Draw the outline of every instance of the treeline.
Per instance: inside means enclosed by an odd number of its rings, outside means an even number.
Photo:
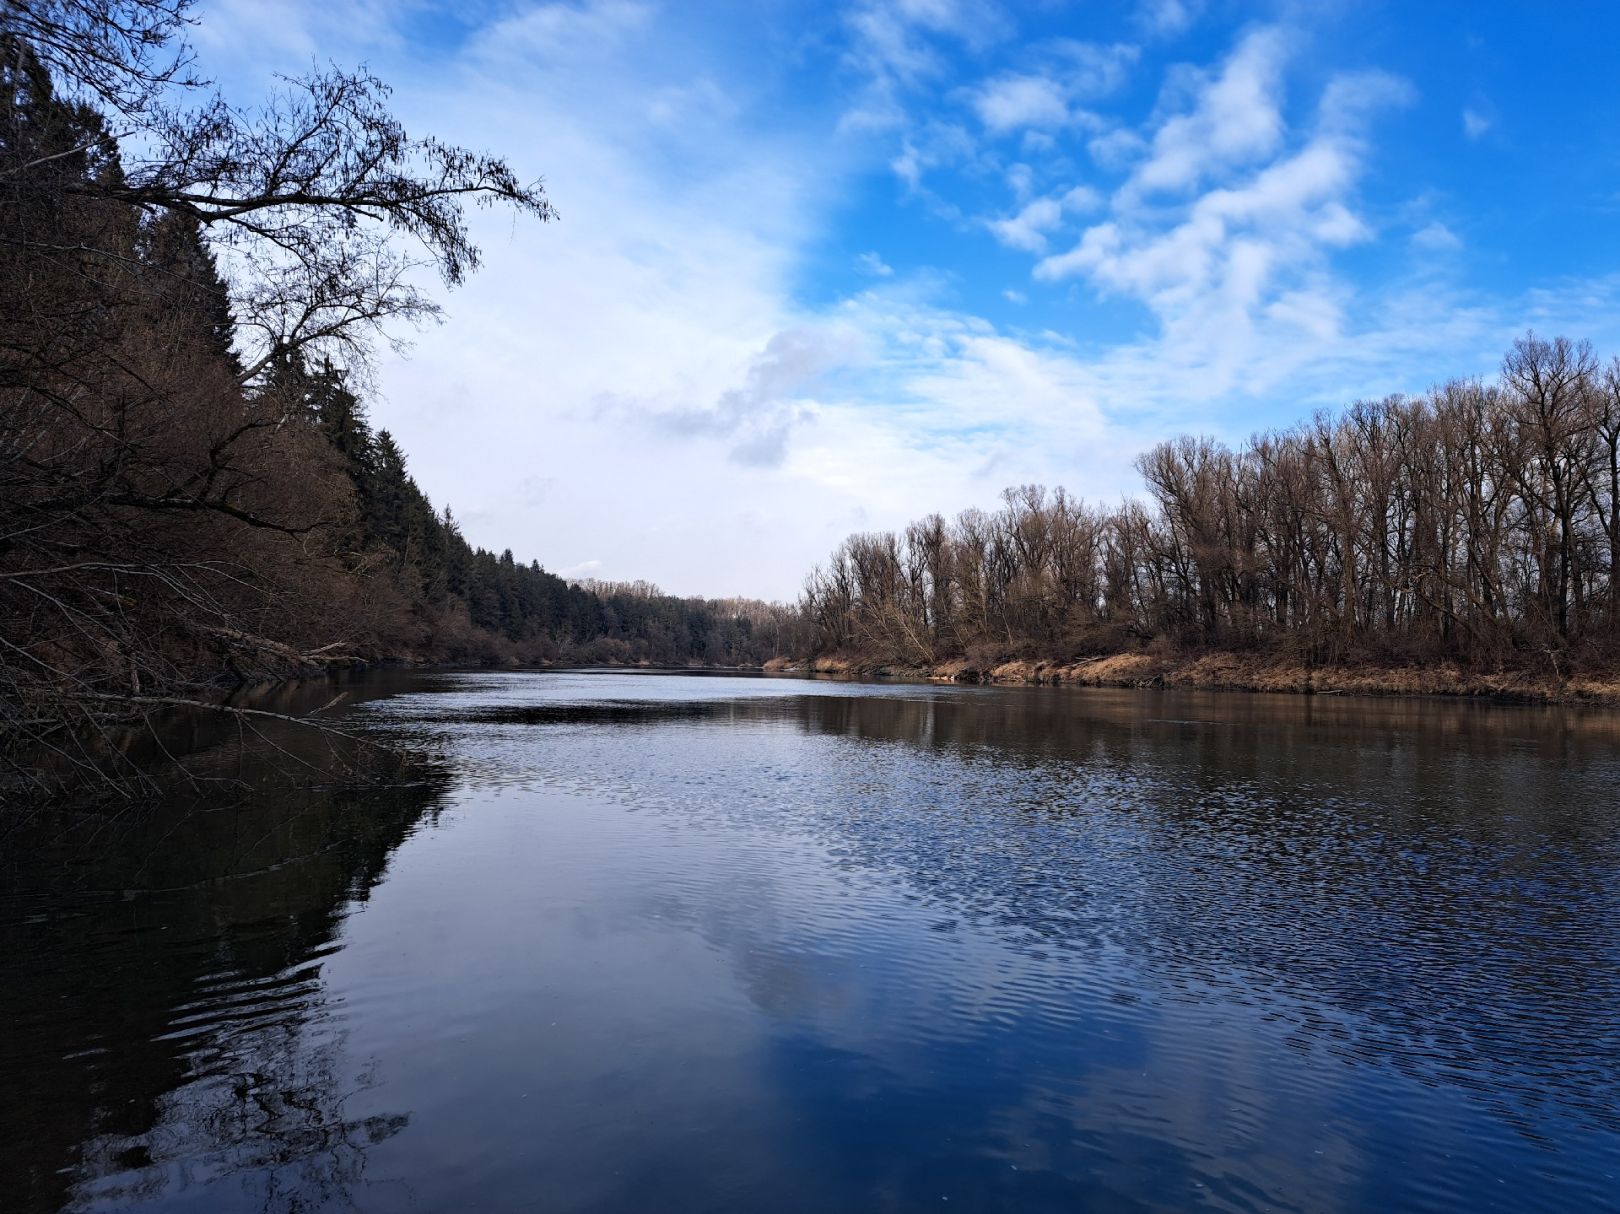
[[[1136,461],[1151,500],[1108,508],[1033,485],[1007,490],[997,511],[967,510],[950,522],[932,515],[902,531],[852,535],[808,580],[803,600],[818,651],[921,666],[966,656],[980,665],[1013,656],[1070,659],[1142,648],[1254,650],[1315,663],[1456,661],[1482,670],[1530,666],[1561,676],[1574,664],[1611,662],[1620,648],[1620,359],[1603,366],[1587,344],[1528,336],[1514,343],[1495,382],[1457,380],[1422,396],[1363,401],[1280,432],[1258,435],[1235,450],[1204,437],[1162,443]]]
[[[350,483],[355,509],[349,521],[352,574],[384,579],[392,586],[392,612],[374,622],[367,646],[381,656],[468,662],[497,661],[740,666],[761,665],[797,634],[797,613],[787,607],[744,599],[711,600],[670,596],[648,583],[567,582],[535,562],[519,563],[509,548],[498,554],[468,543],[448,506],[439,513],[409,474],[403,452],[387,430],[373,432],[365,408],[344,374],[327,363],[313,371],[296,355],[273,366],[268,386],[297,402],[291,413],[322,434]]]
[[[387,109],[387,88],[367,74],[331,69],[287,82],[258,109],[228,105],[201,82],[185,40],[190,0],[0,0],[0,800],[28,781],[47,789],[39,756],[54,753],[59,771],[101,771],[113,729],[229,684],[367,660],[757,662],[772,653],[786,614],[756,605],[595,591],[569,585],[537,565],[473,546],[416,485],[392,436],[371,429],[357,389],[373,343],[438,308],[416,285],[429,266],[452,286],[478,266],[464,207],[495,203],[542,221],[554,215],[545,193],[493,157],[407,134]]]

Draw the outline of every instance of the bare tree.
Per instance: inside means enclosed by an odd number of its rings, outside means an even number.
[[[1516,662],[1563,673],[1571,660],[1620,658],[1620,359],[1600,370],[1587,344],[1530,335],[1508,352],[1499,384],[1454,380],[1422,396],[1363,401],[1282,432],[1257,435],[1236,451],[1207,438],[1181,438],[1157,445],[1137,461],[1152,505],[1128,501],[1114,511],[1094,511],[1064,493],[1027,485],[1008,489],[994,515],[970,509],[943,530],[935,517],[895,535],[852,537],[837,562],[852,571],[837,600],[813,584],[805,599],[825,645],[887,658],[926,652],[897,635],[897,619],[915,632],[950,615],[954,628],[935,632],[934,652],[1069,657],[1099,642],[1119,648],[1150,638],[1186,647],[1259,645],[1315,661],[1447,658],[1489,668]],[[926,602],[896,591],[936,565],[941,546],[950,549],[948,598],[934,574]]]
[[[503,160],[408,134],[387,109],[388,89],[368,73],[329,69],[290,81],[259,108],[235,108],[199,80],[185,38],[189,0],[0,0],[0,750],[56,752],[67,769],[94,768],[112,725],[177,701],[198,701],[210,681],[289,672],[345,657],[356,634],[399,605],[362,576],[371,557],[355,546],[353,487],[288,377],[312,358],[363,363],[370,343],[438,310],[417,282],[427,270],[454,286],[479,264],[466,220],[469,206],[502,205],[543,221],[554,214],[539,183],[524,183]]]
[[[193,56],[183,36],[193,0],[0,0],[0,32],[9,37],[15,62],[23,47],[29,48],[61,88],[130,118],[147,116],[170,87],[199,87],[203,82],[192,72]]]

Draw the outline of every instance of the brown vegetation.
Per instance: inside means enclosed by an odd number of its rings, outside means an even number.
[[[898,533],[854,534],[809,578],[802,605],[816,627],[815,658],[833,657],[860,669],[895,667],[973,678],[1330,691],[1414,691],[1544,698],[1614,698],[1620,650],[1620,359],[1602,366],[1586,344],[1529,335],[1514,344],[1495,383],[1455,380],[1421,397],[1363,402],[1231,449],[1211,440],[1184,438],[1161,444],[1137,461],[1152,500],[1105,510],[1034,485],[1008,490],[999,511],[967,510],[950,523],[935,514]]]
[[[491,157],[404,133],[375,78],[334,68],[289,81],[259,109],[232,108],[197,83],[184,37],[190,0],[0,0],[0,798],[55,791],[61,774],[130,774],[122,739],[166,706],[212,702],[218,688],[388,658],[458,662],[647,661],[756,662],[785,645],[796,614],[761,604],[677,599],[632,588],[575,588],[538,566],[469,545],[449,511],[435,512],[389,434],[371,430],[356,387],[383,324],[432,316],[437,305],[414,284],[430,268],[452,286],[478,265],[463,208],[497,203],[542,221],[553,216],[546,194]]]
[[[963,658],[949,659],[923,667],[823,655],[806,660],[777,659],[765,665],[768,672],[799,672],[842,678],[882,677],[964,683],[1259,692],[1335,696],[1460,696],[1526,703],[1579,703],[1620,706],[1620,672],[1583,672],[1564,679],[1527,670],[1477,671],[1449,662],[1425,665],[1390,666],[1365,662],[1313,667],[1286,658],[1228,651],[1182,654],[1162,649],[1115,653],[1079,659],[1008,659],[981,667]]]
[[[543,219],[551,214],[543,191],[519,183],[502,163],[429,140],[410,141],[383,105],[387,91],[371,77],[332,70],[294,81],[258,111],[239,111],[197,90],[183,38],[187,0],[47,0],[0,6],[0,770],[41,787],[32,753],[52,754],[64,770],[95,771],[111,726],[190,699],[210,684],[309,671],[353,661],[370,643],[405,631],[414,606],[408,581],[367,538],[349,452],[334,439],[336,391],[312,395],[311,359],[358,358],[383,319],[429,315],[434,307],[407,280],[398,237],[453,283],[477,262],[463,222],[463,201],[501,201]]]

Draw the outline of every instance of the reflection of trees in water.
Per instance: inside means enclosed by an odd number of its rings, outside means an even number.
[[[0,778],[0,849],[12,832],[41,818],[59,825],[65,810],[89,808],[97,819],[187,795],[219,798],[276,780],[293,787],[318,773],[328,778],[348,767],[345,759],[355,751],[354,720],[341,710],[421,685],[424,677],[403,670],[336,674],[332,677],[239,687],[202,700],[155,701],[143,715],[129,721],[101,722],[55,746],[7,755],[17,766]],[[289,718],[306,723],[289,729]]]
[[[1274,766],[1280,758],[1370,747],[1422,750],[1435,753],[1500,756],[1507,747],[1533,747],[1544,759],[1586,761],[1612,758],[1620,738],[1620,715],[1602,709],[1484,705],[1458,700],[1287,696],[1223,692],[1153,692],[1105,689],[1005,688],[938,691],[920,686],[913,695],[816,696],[793,699],[806,724],[817,731],[928,744],[941,748],[991,748],[1001,752],[1073,757],[1100,743],[1121,754],[1146,751],[1146,742],[1161,761],[1168,756],[1163,743],[1194,739],[1196,726],[1206,727],[1199,741],[1216,740],[1223,768]],[[749,711],[748,701],[722,707]]]
[[[211,1185],[210,1202],[214,1209],[256,1209],[270,1212],[361,1208],[356,1195],[370,1183],[366,1174],[369,1149],[407,1126],[409,1113],[350,1115],[347,1106],[376,1085],[373,1063],[354,1071],[344,1052],[344,1038],[321,1023],[318,985],[312,981],[306,993],[312,1002],[293,1001],[269,1023],[220,1034],[209,1052],[228,1056],[223,1069],[179,1086],[156,1102],[153,1128],[136,1138],[106,1137],[87,1143],[77,1171],[82,1183],[75,1204],[118,1206],[167,1196],[194,1186]]]
[[[794,721],[810,732],[916,744],[938,750],[987,751],[1013,759],[1047,757],[1071,762],[1094,752],[1121,759],[1182,760],[1231,777],[1274,771],[1282,762],[1336,761],[1319,775],[1326,781],[1355,773],[1341,763],[1359,750],[1490,760],[1515,751],[1547,762],[1583,764],[1612,761],[1620,741],[1620,715],[1610,710],[1560,706],[1495,705],[1440,698],[1387,699],[1210,692],[1051,688],[946,688],[889,684],[865,694],[789,694],[728,699],[655,700],[621,699],[502,704],[496,695],[471,708],[448,707],[439,715],[430,700],[420,720],[429,725],[601,725],[630,727],[709,722],[719,724]]]
[[[398,752],[360,746],[331,759],[330,741],[291,730],[272,738],[275,746],[198,752],[203,763],[232,774],[230,795],[202,796],[182,785],[162,806],[111,814],[57,812],[13,825],[0,847],[0,1020],[9,1030],[0,1040],[0,1124],[27,1129],[0,1137],[0,1172],[8,1210],[51,1211],[69,1201],[72,1184],[83,1201],[96,1201],[101,1178],[120,1172],[120,1202],[192,1181],[216,1166],[246,1171],[242,1183],[265,1186],[252,1208],[304,1209],[318,1190],[329,1207],[364,1176],[364,1150],[402,1127],[406,1113],[375,1117],[348,1113],[346,1103],[366,1089],[367,1076],[343,1073],[341,1046],[320,1003],[320,963],[352,901],[367,897],[399,844],[437,806],[447,779],[433,764]],[[288,777],[288,754],[307,764],[302,777]],[[199,1149],[215,1163],[196,1163]]]

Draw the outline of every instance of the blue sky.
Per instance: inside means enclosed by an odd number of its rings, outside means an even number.
[[[1591,338],[1605,355],[1620,349],[1620,92],[1612,81],[1620,8],[1606,4],[1282,3],[917,0],[732,4],[637,0],[480,4],[203,0],[196,37],[204,62],[242,103],[315,58],[367,63],[390,83],[409,127],[504,153],[522,173],[543,176],[563,219],[541,228],[481,214],[486,269],[447,301],[448,319],[378,366],[375,418],[398,434],[426,491],[454,506],[471,538],[575,575],[651,579],[676,592],[792,597],[805,571],[848,532],[994,502],[1001,487],[1035,480],[1108,502],[1139,491],[1131,457],[1157,440],[1191,430],[1235,441],[1363,396],[1420,391],[1451,376],[1491,374],[1507,344],[1527,327]]]

